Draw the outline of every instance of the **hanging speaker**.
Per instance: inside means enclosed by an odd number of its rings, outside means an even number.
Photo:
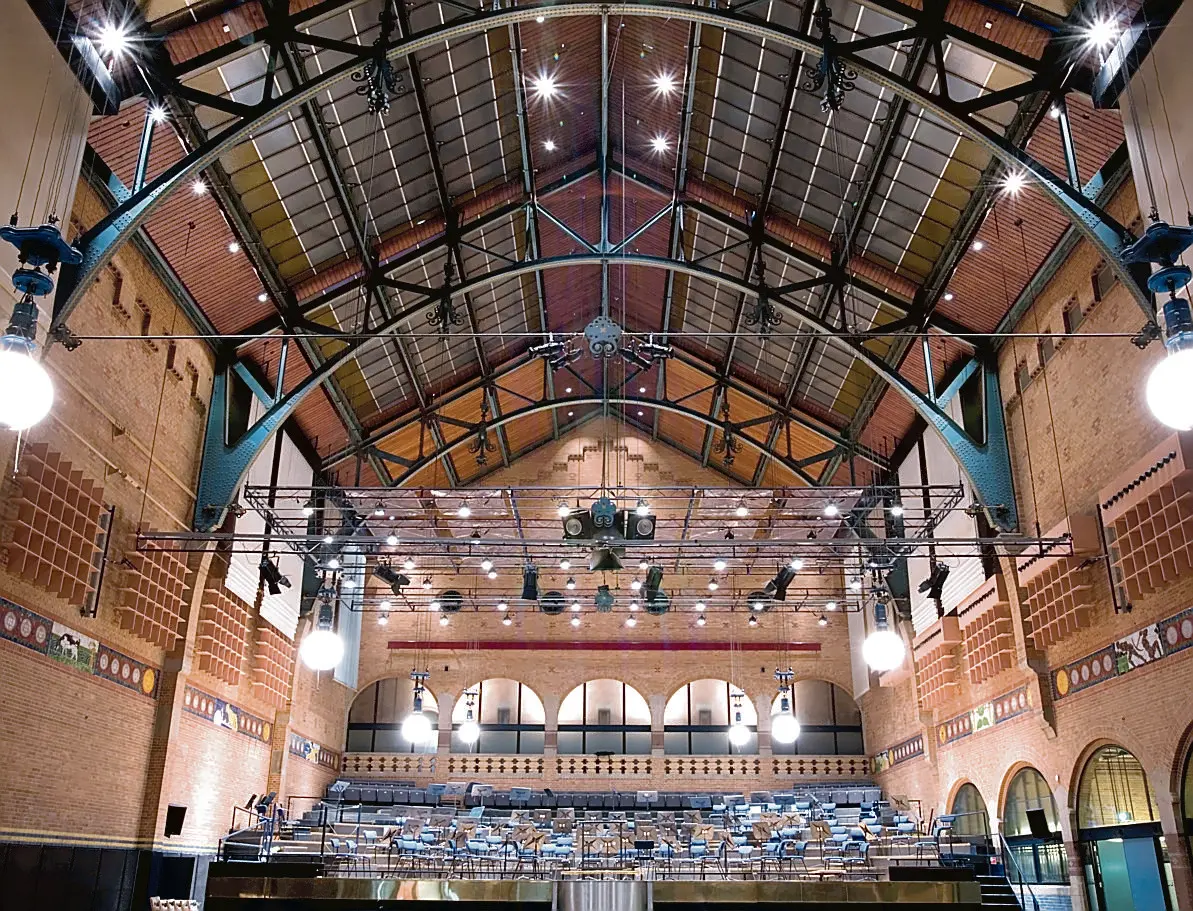
[[[557,591],[547,591],[539,600],[540,610],[544,613],[553,616],[561,614],[564,610],[566,605],[566,600],[561,592]]]
[[[532,565],[524,566],[523,575],[523,586],[521,596],[521,600],[533,601],[537,601],[539,596],[538,587],[538,568]]]
[[[623,564],[615,550],[609,547],[597,547],[591,552],[588,566],[590,571],[594,572],[601,571],[616,571],[622,569]]]
[[[463,606],[463,597],[460,592],[453,590],[446,590],[440,594],[439,598],[440,606],[440,611],[448,613],[455,613],[460,611]]]
[[[623,521],[618,523],[620,527],[624,528],[624,537],[628,540],[652,540],[655,535],[656,518],[652,515],[640,516],[633,512],[625,509]]]

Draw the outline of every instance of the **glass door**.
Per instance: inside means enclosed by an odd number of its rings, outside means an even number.
[[[1138,837],[1134,838],[1112,838],[1081,843],[1086,872],[1086,879],[1093,906],[1092,911],[1159,911],[1171,908],[1161,868],[1161,860],[1156,837]]]

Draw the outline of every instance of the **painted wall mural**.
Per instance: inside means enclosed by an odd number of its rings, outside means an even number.
[[[288,747],[290,753],[312,763],[333,771],[339,771],[341,757],[338,753],[296,733],[289,733]]]
[[[0,598],[0,638],[13,642],[78,672],[102,678],[148,698],[156,698],[160,673],[159,669],[124,654],[59,622],[48,619],[4,598]]]
[[[889,768],[918,757],[924,755],[924,743],[922,735],[917,735],[911,738],[885,750],[881,751],[871,759],[871,768],[873,773],[879,773]]]
[[[1136,669],[1175,654],[1193,645],[1193,608],[1186,609],[1164,620],[1146,626],[1082,658],[1053,670],[1052,683],[1054,699],[1061,699],[1105,681],[1127,674]]]
[[[1012,691],[973,708],[966,712],[942,722],[936,726],[938,744],[945,746],[1023,714],[1030,708],[1030,700],[1027,687],[1023,686]]]
[[[234,705],[188,685],[184,692],[184,707],[186,711],[206,719],[216,726],[251,738],[258,741],[269,744],[272,733],[272,723],[256,716]]]

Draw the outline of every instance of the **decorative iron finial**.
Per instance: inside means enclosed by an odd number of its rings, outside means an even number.
[[[449,258],[444,265],[444,280],[440,299],[433,310],[427,314],[427,322],[438,329],[445,336],[450,330],[451,326],[460,326],[464,324],[464,316],[456,310],[451,292],[453,268]]]
[[[745,316],[744,323],[749,327],[757,326],[759,335],[764,336],[768,335],[771,330],[781,324],[784,319],[771,302],[767,290],[765,278],[765,263],[763,258],[760,254],[755,261],[755,279],[759,288],[759,292],[753,307]]]
[[[488,420],[490,411],[487,391],[482,391],[480,407],[480,419],[476,439],[469,447],[469,452],[475,455],[477,466],[485,466],[488,461],[488,454],[496,452],[497,447],[489,438]]]
[[[815,66],[805,66],[808,78],[804,85],[806,91],[817,92],[824,88],[824,97],[821,104],[822,112],[838,111],[843,104],[845,94],[855,88],[856,72],[844,64],[837,55],[836,40],[831,31],[832,12],[828,6],[821,6],[814,15],[814,22],[820,33],[821,47],[822,51],[819,63]]]
[[[721,406],[722,418],[721,423],[722,437],[713,444],[713,451],[719,454],[723,454],[722,461],[723,465],[728,468],[734,463],[736,455],[742,448],[742,442],[737,438],[735,429],[730,419],[730,408],[727,393],[722,389],[722,402]]]
[[[380,32],[373,42],[373,57],[364,64],[363,70],[352,73],[352,80],[363,84],[357,87],[356,93],[366,97],[369,112],[383,117],[389,111],[391,98],[399,93],[398,84],[404,76],[396,72],[386,53],[397,25],[397,17],[391,1],[386,0],[379,17]]]

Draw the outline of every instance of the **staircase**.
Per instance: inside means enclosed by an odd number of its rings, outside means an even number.
[[[980,875],[976,877],[980,885],[983,908],[995,908],[1016,909],[1020,908],[1019,900],[1015,891],[1005,876]],[[1034,911],[1031,900],[1027,899],[1029,907],[1025,911]]]

